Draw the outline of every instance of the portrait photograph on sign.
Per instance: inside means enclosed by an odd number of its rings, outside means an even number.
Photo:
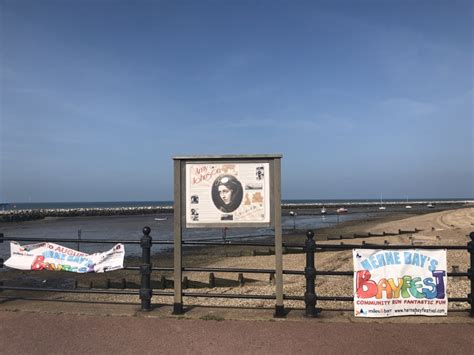
[[[186,225],[191,227],[207,224],[215,224],[266,223],[270,223],[270,190],[269,163],[244,163],[186,163]]]

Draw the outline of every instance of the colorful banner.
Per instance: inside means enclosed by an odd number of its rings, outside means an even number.
[[[66,271],[79,273],[98,272],[105,272],[123,268],[123,264],[125,252],[123,244],[116,244],[112,249],[101,253],[87,254],[53,243],[46,242],[21,246],[18,242],[10,242],[11,257],[5,261],[4,265],[11,268],[23,270],[39,270]]]
[[[190,163],[186,164],[186,224],[187,228],[204,227],[208,224],[229,225],[235,226],[241,223],[270,223],[270,174],[269,163]]]
[[[384,317],[414,315],[435,316],[447,316],[448,301],[446,292],[447,288],[447,275],[446,250],[424,250],[418,249],[400,250],[353,249],[354,273],[354,308],[355,316],[362,317]]]

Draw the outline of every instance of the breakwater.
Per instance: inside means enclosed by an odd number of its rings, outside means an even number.
[[[41,219],[48,217],[65,217],[88,216],[103,216],[126,215],[138,215],[153,214],[172,213],[174,209],[170,206],[144,206],[140,207],[126,207],[104,208],[77,208],[55,209],[15,209],[0,211],[0,222],[16,222]]]

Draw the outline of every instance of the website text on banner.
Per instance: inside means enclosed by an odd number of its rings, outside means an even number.
[[[23,270],[41,270],[66,271],[79,273],[98,272],[110,271],[123,268],[123,264],[125,252],[123,244],[117,244],[111,249],[105,252],[88,254],[53,243],[46,242],[26,245],[22,246],[16,242],[10,242],[11,257],[5,261],[4,265],[11,268]]]
[[[364,317],[384,317],[414,315],[435,316],[446,316],[448,305],[446,289],[447,291],[446,250],[422,250],[418,249],[406,250],[391,250],[353,249],[354,271],[354,308],[355,316]]]

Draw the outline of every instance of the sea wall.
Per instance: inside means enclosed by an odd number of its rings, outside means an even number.
[[[166,206],[143,206],[141,207],[130,207],[108,208],[79,208],[57,209],[13,209],[4,211],[0,211],[0,222],[15,222],[33,220],[42,219],[46,217],[64,217],[87,216],[103,216],[126,215],[135,215],[152,214],[169,213],[173,213],[173,208]]]

